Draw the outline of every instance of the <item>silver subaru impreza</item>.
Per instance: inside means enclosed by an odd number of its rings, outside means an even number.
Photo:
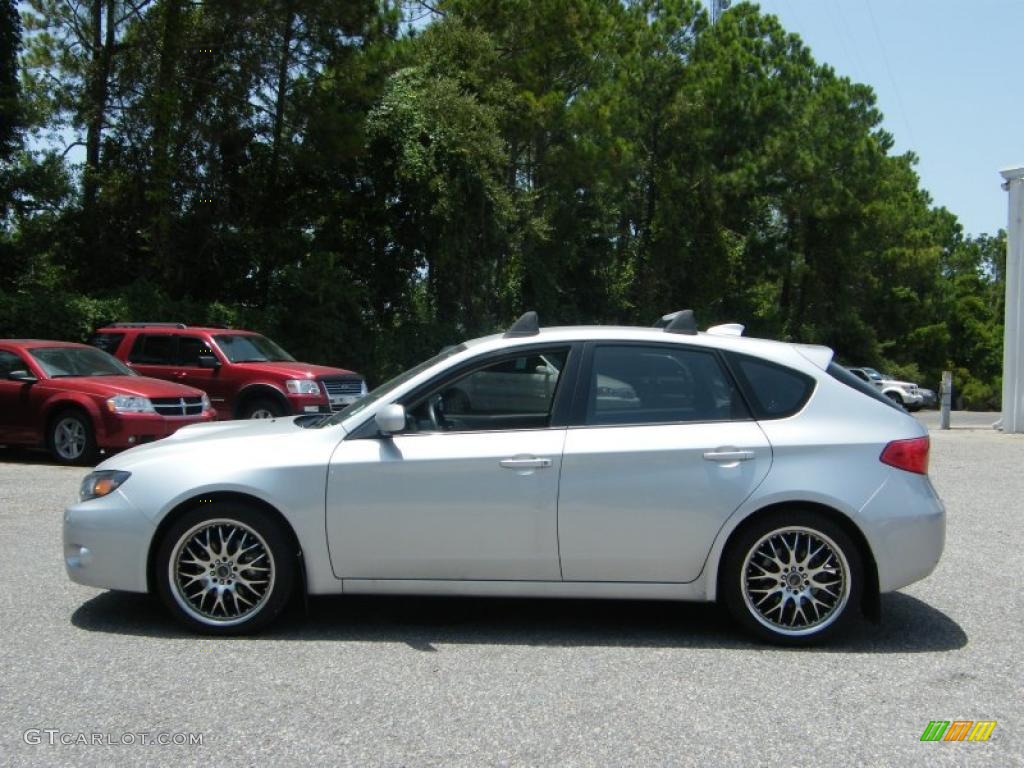
[[[507,333],[464,342],[403,373],[334,415],[195,425],[164,439],[111,457],[83,480],[80,502],[64,512],[64,550],[67,573],[78,584],[158,594],[172,614],[197,631],[221,634],[253,632],[274,621],[295,593],[474,595],[720,601],[749,632],[782,644],[809,644],[836,632],[859,612],[878,614],[878,596],[924,578],[934,569],[944,545],[945,511],[927,476],[929,438],[917,421],[833,361],[831,349],[742,337],[742,326],[726,325],[699,333],[689,310],[664,317],[657,327],[539,327],[535,313],[526,313]]]

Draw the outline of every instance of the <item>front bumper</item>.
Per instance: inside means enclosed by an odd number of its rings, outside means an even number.
[[[946,511],[928,477],[894,469],[884,483],[859,513],[858,518],[876,560],[880,592],[890,592],[925,578],[934,570],[944,549],[946,522]]]
[[[155,525],[118,490],[104,497],[80,503],[66,509],[64,514],[63,535],[65,568],[70,579],[77,583],[89,586],[136,592],[148,591],[147,562],[149,549],[155,530]]]
[[[215,411],[211,409],[198,416],[164,416],[157,414],[105,414],[96,436],[98,447],[106,449],[122,449],[154,441],[171,435],[181,428],[195,424],[206,423],[216,419]]]

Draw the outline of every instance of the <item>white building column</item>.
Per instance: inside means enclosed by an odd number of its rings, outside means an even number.
[[[1008,239],[1007,243],[1003,365],[1002,426],[1004,433],[1024,433],[1024,345],[1024,268],[1024,183],[1024,166],[1002,169],[1001,174],[1006,180],[1004,187],[1009,193]]]

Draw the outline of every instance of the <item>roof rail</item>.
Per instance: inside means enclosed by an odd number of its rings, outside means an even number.
[[[655,325],[655,327],[664,328],[665,332],[688,335],[696,335],[698,331],[693,310],[686,309],[663,315]]]
[[[539,334],[539,318],[537,312],[533,311],[527,311],[504,333],[503,338],[511,338],[532,336]]]
[[[231,325],[215,323],[205,323],[197,325],[191,325],[179,322],[117,322],[108,324],[103,327],[122,328],[137,328],[152,327],[182,329],[193,327],[221,329],[231,329]]]
[[[165,327],[182,329],[187,327],[185,323],[176,322],[117,322],[109,324],[107,327],[124,328],[159,327]]]

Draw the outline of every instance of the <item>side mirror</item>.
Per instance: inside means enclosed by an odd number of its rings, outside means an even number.
[[[217,369],[221,367],[221,363],[215,355],[209,354],[203,354],[198,356],[198,367],[205,369]]]
[[[376,425],[382,434],[387,435],[400,432],[404,430],[406,426],[406,413],[405,409],[402,405],[394,404],[384,406],[374,416]]]
[[[28,371],[23,369],[8,371],[7,379],[24,383],[34,383],[38,381],[38,378]]]

